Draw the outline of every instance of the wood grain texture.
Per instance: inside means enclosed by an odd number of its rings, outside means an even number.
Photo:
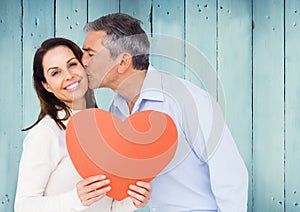
[[[1,55],[0,60],[1,66],[0,89],[1,93],[0,98],[1,107],[0,112],[2,116],[0,120],[0,211],[13,211],[13,204],[15,197],[15,189],[17,181],[19,158],[22,148],[22,137],[21,130],[23,118],[22,115],[22,27],[20,24],[22,20],[22,10],[20,2],[16,0],[1,2],[0,5],[0,43]]]
[[[252,183],[251,179],[252,175],[252,105],[252,35],[252,5],[250,1],[223,0],[218,2],[218,39],[218,87],[217,85],[219,102],[223,107],[226,121],[231,131],[240,152],[246,164],[248,170],[249,180],[248,207],[251,209],[252,203]]]
[[[297,163],[300,161],[300,144],[299,140],[300,134],[300,115],[298,111],[300,107],[300,85],[299,81],[300,75],[299,69],[300,65],[300,44],[299,40],[300,34],[300,1],[294,0],[285,1],[285,41],[285,93],[285,167],[285,193],[286,197],[285,206],[286,211],[292,212],[296,212],[300,210],[300,183],[299,185],[300,174]]]
[[[254,197],[253,202],[253,211],[284,211],[284,8],[283,1],[275,1],[269,0],[263,1],[253,0],[254,27],[253,36],[253,155],[254,158],[253,163],[253,193]]]
[[[151,58],[153,65],[157,68],[162,71],[168,72],[180,77],[184,78],[184,1],[178,0],[174,0],[170,5],[168,1],[153,0],[152,31],[153,32],[152,47],[152,51],[153,53]]]
[[[211,1],[193,0],[191,1],[186,1],[185,12],[185,78],[190,81],[203,88],[210,92],[212,95],[216,97],[217,91],[217,72],[216,68],[217,58],[217,12],[216,14],[217,1]]]
[[[85,25],[87,22],[87,3],[86,1],[78,0],[65,0],[63,1],[56,1],[55,22],[55,36],[58,37],[64,37],[70,39],[71,39],[81,47],[82,47],[83,42],[85,34],[84,29],[83,29]]]
[[[52,0],[3,0],[0,4],[0,38],[2,73],[0,80],[0,98],[2,118],[0,120],[0,211],[12,212],[17,179],[18,165],[22,148],[22,142],[26,133],[21,133],[20,129],[28,126],[35,121],[39,112],[39,103],[32,85],[32,62],[35,50],[45,39],[56,36],[70,38],[81,46],[85,36],[83,28],[86,23],[106,14],[120,12],[134,16],[143,22],[143,27],[150,36],[152,47],[151,61],[154,67],[191,81],[207,90],[218,99],[224,111],[226,120],[248,169],[249,177],[249,192],[248,211],[293,211],[299,211],[300,197],[300,189],[298,181],[300,174],[297,168],[297,163],[300,159],[299,129],[300,116],[297,110],[300,105],[299,95],[300,91],[299,74],[300,58],[300,2],[296,0],[175,0],[171,2],[164,0],[68,0],[64,1]],[[99,106],[107,110],[115,93],[107,89],[96,89],[96,96]],[[139,211],[149,211],[148,207]]]
[[[23,2],[23,20],[22,24],[23,32],[23,79],[24,85],[23,83],[24,118],[24,128],[29,126],[34,123],[37,119],[38,115],[40,111],[39,102],[33,86],[32,74],[33,72],[33,60],[35,52],[40,45],[45,40],[54,36],[54,8],[55,6],[53,0],[39,1],[31,1],[27,0]]]

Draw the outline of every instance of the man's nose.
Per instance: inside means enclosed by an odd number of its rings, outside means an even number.
[[[90,59],[90,58],[87,52],[84,52],[81,60],[83,65],[85,66],[83,67],[87,67],[88,63]]]

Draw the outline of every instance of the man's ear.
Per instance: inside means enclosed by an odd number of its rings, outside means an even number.
[[[131,66],[132,62],[132,55],[128,53],[124,52],[126,53],[123,53],[119,56],[121,56],[119,65],[118,66],[118,71],[119,73],[123,73]]]
[[[46,82],[42,82],[43,87],[49,92],[52,93],[52,91],[48,83]]]

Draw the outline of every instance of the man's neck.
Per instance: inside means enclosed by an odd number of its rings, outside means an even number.
[[[141,89],[143,85],[146,74],[147,73],[146,70],[134,70],[131,74],[124,79],[119,85],[117,89],[116,88],[116,92],[120,95],[125,99],[126,99],[129,109],[130,113],[131,113],[134,106],[136,102],[140,95]]]
[[[86,109],[86,101],[84,96],[82,99],[75,101],[69,103],[65,102],[72,110],[81,110]]]

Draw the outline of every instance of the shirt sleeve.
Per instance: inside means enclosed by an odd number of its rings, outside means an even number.
[[[223,212],[247,212],[248,186],[248,175],[247,170],[240,155],[232,137],[229,131],[227,126],[225,126],[220,142],[214,153],[212,155],[208,160],[208,164],[210,173],[211,184],[212,190],[215,196],[219,210]]]
[[[79,211],[87,207],[83,206],[80,201],[77,194],[76,188],[70,191],[56,195],[44,196],[44,192],[49,178],[52,172],[56,169],[57,165],[60,162],[58,137],[49,126],[40,124],[33,128],[26,137],[23,144],[23,150],[19,167],[19,172],[18,183],[15,202],[15,212],[32,212],[36,211],[40,212],[47,211],[68,211],[72,209]]]
[[[131,212],[136,210],[137,209],[134,204],[132,200],[128,197],[127,198],[121,201],[118,201],[114,200],[112,206],[112,212]]]
[[[248,173],[245,165],[232,136],[225,122],[221,109],[217,103],[209,94],[204,92],[200,93],[195,91],[196,96],[194,96],[198,115],[198,130],[194,130],[194,132],[190,129],[195,129],[195,115],[186,118],[194,121],[186,121],[186,125],[184,126],[188,139],[191,139],[194,150],[198,157],[208,165],[211,188],[217,203],[219,211],[226,212],[247,212],[248,184]]]

